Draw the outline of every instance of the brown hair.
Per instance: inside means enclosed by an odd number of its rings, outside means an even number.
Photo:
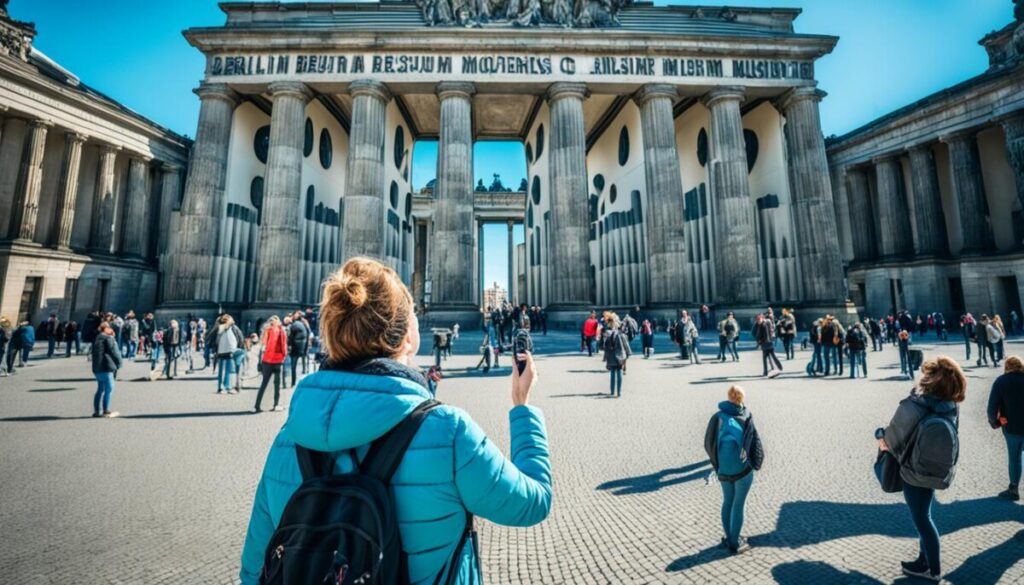
[[[1024,372],[1024,362],[1019,356],[1011,356],[1006,358],[1004,365],[1004,373],[1019,373]]]
[[[325,281],[320,308],[320,332],[330,363],[348,363],[376,357],[392,357],[398,354],[410,325],[412,297],[394,270],[374,260],[363,257],[353,257]]]
[[[941,356],[934,359],[926,361],[921,367],[923,375],[918,385],[918,389],[921,394],[929,394],[943,400],[948,400],[958,403],[963,402],[966,396],[967,383],[965,375],[957,362],[951,358],[945,356]]]

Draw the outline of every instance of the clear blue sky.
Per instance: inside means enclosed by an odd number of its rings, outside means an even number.
[[[976,43],[983,35],[1012,21],[1011,0],[739,0],[720,4],[799,7],[805,12],[796,21],[797,32],[836,35],[841,39],[834,52],[820,60],[816,69],[820,87],[831,95],[822,103],[822,124],[825,135],[846,133],[881,115],[986,70],[986,52]],[[199,101],[191,92],[201,78],[204,65],[201,54],[186,43],[180,31],[193,26],[221,25],[225,20],[215,0],[178,0],[172,1],[104,0],[98,3],[75,0],[10,0],[9,11],[14,18],[36,22],[39,33],[34,45],[92,86],[142,114],[182,134],[194,135]],[[499,173],[506,185],[515,188],[526,172],[521,144],[480,142],[475,149],[475,174],[489,185],[493,173]],[[436,145],[422,143],[414,155],[413,181],[416,189],[432,177]],[[500,254],[489,254],[496,266],[485,270],[485,282],[504,281],[504,245]],[[502,229],[487,229],[485,246],[493,250],[504,237]]]

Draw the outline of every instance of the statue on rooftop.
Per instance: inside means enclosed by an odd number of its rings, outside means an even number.
[[[619,26],[618,13],[624,6],[631,4],[633,0],[415,0],[428,26],[462,26],[475,27],[487,25],[528,26],[558,26],[570,28],[603,28]]]

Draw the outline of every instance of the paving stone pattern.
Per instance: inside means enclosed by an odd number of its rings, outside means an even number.
[[[577,336],[553,334],[537,340],[540,381],[532,402],[546,413],[555,479],[555,505],[547,522],[531,529],[511,529],[480,522],[484,566],[488,583],[900,583],[897,563],[917,554],[914,531],[901,496],[881,493],[870,470],[875,455],[874,428],[885,424],[911,384],[899,378],[895,350],[869,354],[870,380],[806,379],[800,373],[810,354],[800,351],[779,379],[760,379],[760,356],[747,348],[738,364],[682,365],[662,335],[659,351],[651,360],[631,359],[621,399],[606,398],[608,378],[598,358],[579,354]],[[251,414],[255,387],[235,396],[218,396],[210,372],[157,382],[138,381],[149,366],[131,363],[121,374],[112,400],[120,419],[96,420],[89,417],[94,386],[85,357],[39,361],[0,382],[0,521],[5,539],[0,554],[3,582],[18,584],[83,583],[234,583],[253,494],[270,443],[287,413]],[[970,387],[961,420],[962,459],[954,486],[940,495],[935,515],[943,535],[944,568],[951,583],[1024,583],[1024,507],[992,497],[1007,484],[1003,437],[988,428],[983,411],[995,368],[968,368]],[[748,499],[746,532],[755,548],[732,559],[719,550],[721,489],[707,479],[709,468],[702,445],[706,422],[732,381],[744,386],[768,454]],[[486,376],[458,371],[475,364],[479,335],[463,335],[440,388],[441,399],[466,409],[504,450],[508,447],[509,368]],[[937,346],[923,343],[926,353],[963,357],[962,345]],[[1024,345],[1010,343],[1007,353],[1024,353]],[[424,347],[421,365],[432,362]]]

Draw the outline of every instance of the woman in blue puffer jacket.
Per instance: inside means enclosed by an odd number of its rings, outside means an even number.
[[[258,584],[267,544],[289,499],[302,481],[294,446],[343,455],[350,451],[362,459],[369,445],[404,419],[418,405],[431,397],[422,373],[410,365],[419,348],[419,331],[411,296],[394,271],[367,258],[352,258],[325,283],[320,314],[320,331],[328,359],[323,369],[302,379],[291,400],[289,417],[273,443],[257,491],[242,556],[240,577],[243,585]],[[455,584],[474,584],[483,581],[474,547],[464,547],[460,558],[452,559],[464,533],[468,513],[508,526],[532,526],[547,518],[552,502],[551,474],[544,420],[541,411],[526,404],[537,375],[529,354],[524,372],[512,367],[511,462],[505,457],[464,410],[445,405],[431,410],[414,438],[391,481],[403,550],[407,553],[410,583],[431,584],[455,570]],[[337,456],[335,473],[348,473],[354,469],[350,456]]]

